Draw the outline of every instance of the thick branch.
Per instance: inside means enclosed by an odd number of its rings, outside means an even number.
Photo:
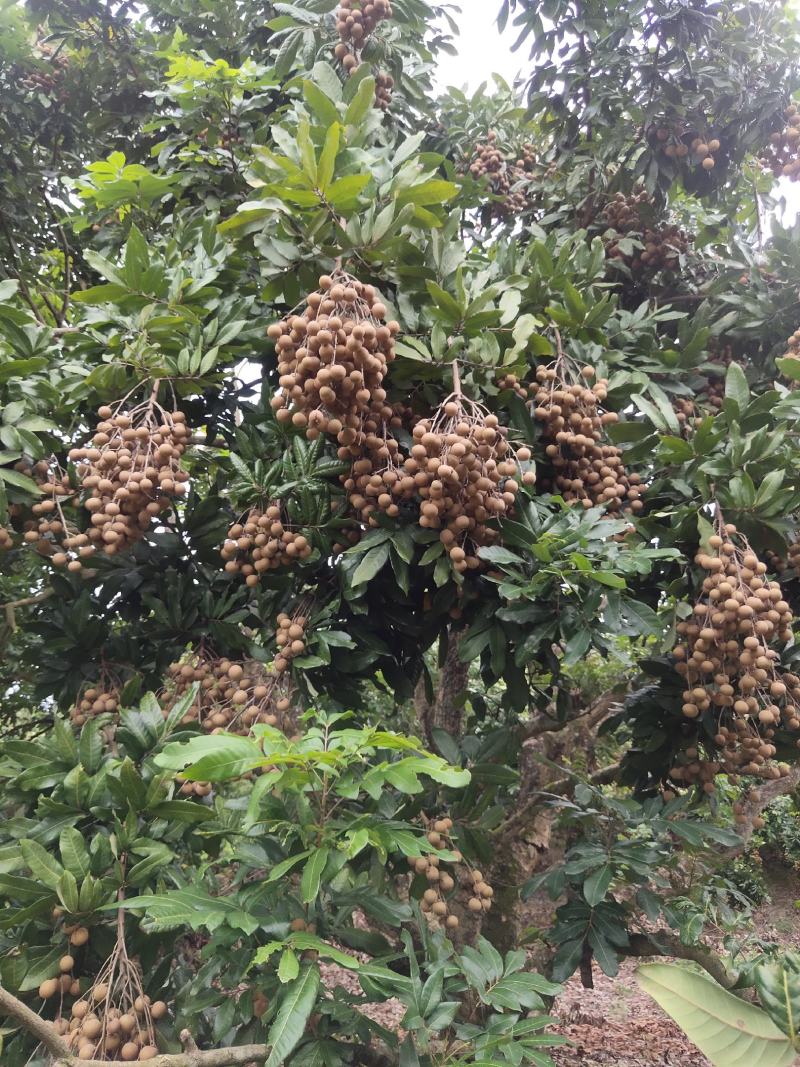
[[[33,605],[44,601],[55,595],[55,589],[48,587],[40,593],[13,601],[0,605],[3,609],[8,627],[12,632],[16,630],[15,608]]]
[[[6,1015],[15,1020],[37,1039],[56,1059],[67,1060],[72,1058],[69,1047],[59,1034],[58,1035],[50,1022],[42,1018],[26,1005],[0,986],[0,1015]]]
[[[568,796],[582,780],[576,776],[569,776],[549,784],[546,790],[533,792],[529,799],[498,827],[497,836],[504,838],[517,833],[528,821],[533,813],[550,802],[554,796]],[[621,763],[616,763],[600,769],[589,777],[588,781],[594,785],[609,784],[615,780],[621,768]]]
[[[598,725],[618,702],[620,694],[613,691],[604,694],[576,716],[563,720],[555,719],[549,716],[541,715],[530,722],[522,724],[519,729],[519,736],[523,739],[529,739],[540,736],[546,733],[562,731],[577,723],[590,728]]]
[[[769,804],[779,797],[793,792],[800,787],[800,765],[794,765],[787,775],[777,779],[768,781],[754,790],[755,796],[753,800],[748,799],[744,801],[745,809],[744,813],[746,822],[736,825],[735,829],[743,841],[724,853],[724,859],[727,860],[741,853],[746,847],[756,828],[754,824],[755,820]]]
[[[663,956],[693,961],[701,967],[724,988],[733,992],[737,977],[729,971],[721,957],[708,947],[701,945],[684,945],[678,936],[668,930],[659,930],[651,934],[632,934],[628,946],[620,950],[623,955],[635,957]]]

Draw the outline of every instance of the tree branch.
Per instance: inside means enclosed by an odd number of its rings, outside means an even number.
[[[634,957],[664,956],[693,961],[700,966],[725,989],[735,993],[734,986],[738,977],[729,971],[722,958],[709,948],[703,945],[684,945],[678,936],[668,930],[658,930],[651,934],[631,934],[628,946],[619,950],[622,955]]]
[[[48,1020],[42,1018],[5,989],[0,986],[0,1013],[8,1016],[16,1021],[45,1047],[55,1060],[54,1067],[105,1067],[106,1061],[79,1059]],[[149,1061],[150,1067],[241,1067],[248,1063],[265,1059],[269,1053],[269,1046],[264,1044],[253,1044],[202,1052],[188,1046],[195,1044],[182,1034],[186,1049],[183,1053],[158,1055]]]
[[[55,595],[55,589],[48,587],[40,593],[13,601],[0,605],[3,609],[8,627],[12,632],[16,631],[15,609],[21,607],[33,605],[44,601]]]
[[[567,728],[576,723],[580,723],[584,726],[592,727],[599,724],[606,715],[618,701],[620,694],[614,690],[604,694],[578,715],[564,720],[558,720],[542,714],[530,722],[522,724],[519,729],[520,738],[526,740],[551,732],[558,732]]]
[[[4,1014],[14,1019],[38,1040],[56,1059],[72,1058],[71,1050],[61,1036],[57,1034],[52,1024],[35,1013],[26,1005],[0,986],[0,1014]]]

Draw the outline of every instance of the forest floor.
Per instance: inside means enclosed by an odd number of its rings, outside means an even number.
[[[710,1067],[709,1062],[649,996],[640,990],[634,974],[640,961],[624,961],[618,975],[611,980],[594,967],[594,989],[584,989],[577,975],[569,981],[552,1012],[560,1020],[554,1031],[570,1039],[573,1045],[555,1051],[553,1058],[559,1067],[699,1067]],[[772,870],[769,885],[769,899],[756,909],[754,917],[755,933],[764,940],[779,942],[787,947],[800,949],[800,929],[795,902],[800,896],[800,879],[796,871],[776,866]]]
[[[617,977],[607,978],[595,964],[593,972],[594,989],[584,989],[577,974],[567,982],[551,1013],[559,1022],[549,1030],[568,1038],[571,1044],[552,1051],[551,1055],[558,1067],[711,1067],[708,1061],[652,999],[638,987],[635,970],[644,960],[625,960]],[[800,897],[800,876],[797,871],[776,864],[769,864],[769,898],[754,911],[753,932],[758,938],[800,951],[800,930],[795,903]],[[366,1006],[363,1011],[389,1030],[399,1031],[404,1009],[398,1000]],[[323,982],[331,991],[339,984],[356,996],[361,992],[356,974],[335,964],[322,963]]]

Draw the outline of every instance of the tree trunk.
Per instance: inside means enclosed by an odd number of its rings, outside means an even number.
[[[439,676],[438,685],[432,702],[428,701],[423,678],[418,682],[415,694],[415,707],[425,740],[429,746],[433,747],[433,729],[442,729],[457,741],[463,734],[463,716],[464,696],[467,687],[469,664],[462,662],[457,654],[464,631],[454,632],[450,630],[446,656]]]

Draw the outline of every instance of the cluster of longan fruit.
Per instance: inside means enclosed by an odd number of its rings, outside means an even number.
[[[105,714],[116,712],[119,708],[119,684],[104,676],[97,683],[84,689],[82,693],[70,711],[70,718],[75,726],[81,727],[90,719]]]
[[[629,509],[637,513],[643,507],[640,475],[626,473],[619,449],[605,442],[605,427],[618,421],[617,413],[600,410],[607,396],[607,379],[596,380],[595,369],[587,365],[579,371],[572,369],[564,359],[559,358],[553,364],[538,366],[532,400],[534,417],[540,424],[551,471],[541,482],[549,491],[560,494],[567,502],[580,501],[585,508],[604,504],[610,511]]]
[[[792,181],[800,181],[800,112],[795,104],[791,104],[785,110],[786,125],[782,131],[773,133],[770,137],[770,142],[760,162],[763,167],[772,171],[775,177],[787,176]]]
[[[169,506],[172,498],[181,496],[186,492],[189,475],[181,466],[181,457],[185,451],[190,432],[182,412],[168,412],[152,401],[128,411],[103,405],[98,411],[99,419],[91,448],[72,449],[69,455],[70,460],[81,465],[81,485],[88,493],[83,505],[91,514],[90,538],[110,554],[141,537],[155,515]]]
[[[800,328],[791,334],[787,340],[787,349],[784,354],[784,358],[800,359]]]
[[[74,956],[66,953],[59,962],[57,975],[45,980],[39,985],[38,992],[39,997],[45,1000],[51,999],[57,996],[61,997],[68,996],[76,997],[80,996],[80,983],[73,973],[75,962]]]
[[[470,174],[478,180],[486,177],[490,189],[496,200],[492,205],[492,213],[501,218],[516,215],[527,207],[528,201],[526,193],[517,186],[531,175],[536,163],[533,146],[526,143],[516,159],[502,151],[498,145],[496,131],[488,131],[486,142],[478,142],[475,146],[469,168]]]
[[[393,321],[385,325],[386,308],[371,285],[365,285],[342,271],[320,277],[320,291],[308,295],[303,315],[293,315],[268,328],[268,336],[274,339],[277,353],[280,391],[271,400],[278,420],[305,429],[308,439],[314,439],[323,433],[333,436],[345,447],[356,443],[364,419],[374,413],[387,422],[393,414],[382,385],[389,363],[395,358],[394,337],[399,331],[399,324]]]
[[[689,249],[691,237],[675,224],[664,223],[653,227],[643,226],[636,231],[638,236],[637,244],[644,246],[634,248],[629,252],[620,247],[620,241],[625,235],[625,231],[619,231],[620,237],[606,235],[604,241],[607,258],[625,263],[633,273],[645,269],[651,273],[662,269],[677,270],[681,258]],[[631,226],[627,220],[625,225]]]
[[[335,51],[336,56],[342,63],[346,70],[352,70],[358,63],[356,56],[362,49],[366,40],[375,30],[380,22],[393,16],[393,11],[389,0],[340,0],[340,5],[335,14],[336,28],[340,38],[340,42]]]
[[[170,506],[172,499],[185,493],[189,476],[180,463],[190,433],[182,412],[167,412],[152,400],[129,411],[104,405],[98,411],[99,419],[91,446],[70,449],[68,457],[76,466],[83,506],[90,515],[86,532],[77,532],[66,528],[62,517],[57,518],[60,534],[62,551],[52,555],[53,562],[79,572],[82,559],[100,551],[111,556],[143,537],[154,517]],[[64,498],[76,496],[67,473],[55,470],[42,487],[48,498],[33,507],[34,514],[59,514]],[[38,538],[42,527],[33,535]]]
[[[673,650],[676,670],[685,680],[682,711],[687,720],[696,720],[708,713],[713,717],[713,740],[719,751],[712,760],[700,760],[695,752],[691,762],[673,768],[671,778],[685,783],[700,781],[708,793],[713,791],[713,777],[722,772],[777,778],[788,774],[788,765],[773,762],[777,747],[772,743],[778,729],[800,732],[800,678],[779,668],[779,655],[769,644],[791,640],[793,615],[778,583],[766,578],[767,568],[732,524],[718,524],[718,531],[709,540],[710,552],[700,551],[694,561],[706,572],[701,595],[690,618],[676,624],[680,641]]]
[[[523,400],[527,400],[529,396],[529,390],[527,385],[518,378],[515,374],[509,373],[504,373],[497,378],[496,382],[498,390],[511,390]]]
[[[281,674],[287,670],[292,660],[304,654],[306,649],[305,629],[308,621],[306,615],[299,611],[290,616],[286,613],[280,613],[277,617],[277,625],[275,639],[279,651],[274,660],[273,666],[276,674]]]
[[[340,39],[333,52],[348,75],[352,76],[359,67],[361,53],[368,39],[374,32],[381,21],[391,18],[393,11],[390,0],[340,0],[340,5],[335,14],[336,26]],[[386,110],[390,106],[395,80],[387,73],[378,71],[376,75],[375,104],[382,110]]]
[[[530,464],[531,450],[522,446],[515,453],[509,442],[507,429],[499,424],[498,418],[457,391],[445,400],[432,418],[420,420],[413,428],[413,444],[404,465],[405,474],[400,486],[412,481],[417,495],[421,498],[419,523],[422,527],[440,530],[440,540],[448,552],[452,566],[458,572],[477,569],[481,562],[465,545],[481,546],[492,544],[499,535],[488,523],[511,512],[521,484],[533,485],[536,477],[532,465],[521,472],[520,464]]]
[[[642,210],[652,208],[653,202],[649,194],[644,189],[627,195],[618,191],[602,210],[602,218],[608,227],[621,234],[626,234],[630,232],[640,232],[643,228]]]
[[[314,549],[305,535],[290,528],[289,523],[282,511],[280,504],[272,502],[263,509],[258,507],[251,509],[243,522],[237,522],[230,527],[227,538],[221,550],[226,572],[243,574],[247,585],[253,587],[258,584],[260,576],[267,571],[307,559]]]
[[[451,912],[447,896],[455,889],[458,879],[469,888],[470,895],[467,901],[468,910],[475,914],[487,912],[491,907],[494,890],[480,871],[463,864],[460,851],[453,847],[451,836],[453,821],[448,817],[434,820],[427,833],[427,840],[434,849],[451,851],[456,858],[452,874],[442,868],[440,857],[433,852],[409,861],[414,873],[425,877],[430,886],[423,891],[420,904],[422,913],[431,924],[444,926],[447,930],[459,928],[459,917]]]
[[[276,678],[268,674],[260,663],[253,661],[237,661],[224,657],[218,657],[202,649],[195,653],[189,653],[181,660],[170,665],[167,671],[171,681],[167,706],[171,706],[195,684],[199,683],[196,697],[181,722],[185,725],[196,722],[207,732],[216,733],[223,731],[245,735],[257,724],[278,725],[281,718],[289,712],[291,705],[289,697],[277,687]],[[192,790],[181,788],[186,795]]]
[[[661,125],[653,129],[653,139],[667,158],[686,159],[691,156],[693,162],[698,163],[704,170],[709,171],[715,168],[715,161],[714,154],[720,150],[721,145],[719,139],[715,137],[705,138],[697,135],[685,127]]]
[[[85,999],[78,1000],[71,1006],[71,1019],[57,1018],[53,1024],[56,1030],[75,1050],[79,1060],[101,1060],[109,1062],[123,1062],[146,1061],[153,1059],[159,1054],[151,1020],[158,1020],[167,1015],[167,1004],[162,1001],[151,1002],[151,998],[139,996],[124,1009],[109,1004],[112,992],[107,983],[99,982],[90,990]]]

